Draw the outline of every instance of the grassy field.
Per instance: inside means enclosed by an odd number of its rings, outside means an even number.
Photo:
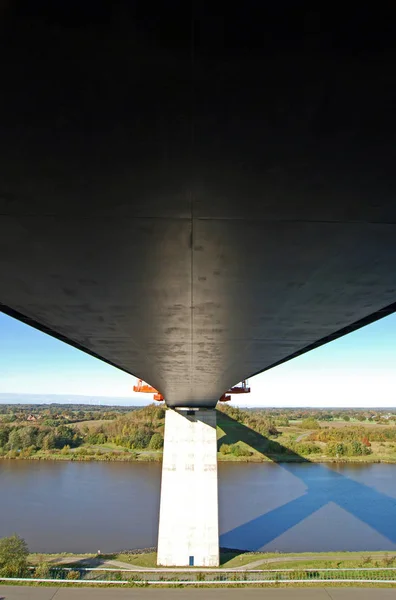
[[[371,442],[372,454],[360,456],[347,456],[333,457],[326,454],[326,443],[316,441],[316,445],[323,449],[322,453],[306,455],[300,455],[298,451],[284,454],[284,448],[290,446],[293,442],[300,441],[305,442],[309,436],[315,430],[304,430],[298,427],[301,422],[294,421],[287,427],[277,426],[280,435],[268,437],[263,436],[233,419],[229,419],[227,415],[219,411],[217,423],[218,450],[222,444],[237,444],[247,451],[248,456],[236,456],[229,454],[218,453],[218,461],[261,462],[280,462],[351,463],[396,463],[396,444],[392,442]],[[322,428],[343,428],[362,425],[358,422],[333,421],[320,424]],[[371,428],[384,428],[384,426],[376,423],[363,423]],[[392,429],[395,425],[389,425]]]
[[[230,569],[237,569],[256,563],[252,568],[261,570],[274,569],[345,568],[375,568],[396,567],[396,552],[387,552],[383,551],[373,552],[334,552],[312,553],[270,553],[221,551],[220,558],[220,567]],[[156,552],[135,553],[131,552],[126,553],[102,554],[100,560],[104,562],[109,561],[118,561],[142,568],[154,568],[158,565]],[[98,556],[94,554],[81,554],[60,553],[56,554],[30,554],[29,559],[30,564],[35,565],[43,562],[47,562],[53,565],[60,564],[72,566],[76,561],[81,562],[97,561]]]

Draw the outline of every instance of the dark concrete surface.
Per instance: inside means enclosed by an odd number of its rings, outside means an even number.
[[[129,2],[65,3],[9,1],[1,3],[0,52],[8,59],[2,64],[0,106],[0,308],[150,382],[164,394],[169,405],[213,405],[223,392],[238,381],[393,310],[396,299],[396,182],[394,39],[387,11],[355,10],[320,7],[313,11],[300,4],[291,10],[250,1],[216,12],[200,3],[162,3],[154,10],[150,2]]]
[[[303,588],[271,589],[267,588],[253,589],[226,589],[222,588],[208,589],[132,589],[68,588],[44,587],[38,588],[23,586],[0,586],[0,600],[68,600],[88,600],[92,599],[107,600],[121,600],[125,599],[148,600],[233,600],[245,599],[250,600],[362,600],[387,600],[395,597],[395,589],[375,588]]]

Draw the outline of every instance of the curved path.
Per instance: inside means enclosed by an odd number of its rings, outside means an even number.
[[[133,571],[153,571],[157,572],[161,571],[168,572],[170,571],[175,572],[196,572],[197,568],[190,569],[183,567],[163,568],[165,567],[146,567],[113,559],[105,560],[96,558],[88,559],[84,559],[77,557],[71,559],[65,557],[56,562],[56,565],[79,563],[79,567],[94,568],[115,568]],[[255,569],[265,564],[274,564],[295,562],[316,561],[336,561],[338,556],[323,554],[319,556],[316,554],[311,555],[307,554],[303,556],[283,556],[268,558],[262,558],[240,566],[230,567],[220,567],[217,569],[203,567],[198,570],[202,571],[206,571],[210,572],[214,570],[229,571],[239,571]],[[394,555],[387,553],[374,555],[376,559],[379,559]]]
[[[231,570],[245,570],[254,569],[264,564],[277,563],[286,563],[304,561],[337,561],[337,556],[324,554],[320,556],[316,555],[312,555],[296,556],[283,556],[257,560],[233,569]],[[388,552],[383,554],[376,554],[375,559],[379,559],[384,558],[390,554]]]

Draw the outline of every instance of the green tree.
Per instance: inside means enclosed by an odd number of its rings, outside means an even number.
[[[159,450],[163,448],[163,444],[164,442],[163,438],[160,433],[154,433],[151,438],[149,445],[149,448],[155,450]]]
[[[46,435],[45,436],[42,441],[42,448],[47,451],[52,449],[55,448],[56,443],[56,439],[55,435],[51,432]]]
[[[18,430],[19,435],[21,444],[21,448],[25,449],[35,445],[37,437],[37,428],[28,426],[26,426]]]
[[[165,417],[165,409],[161,407],[157,409],[157,416],[158,420],[163,420]]]
[[[131,435],[131,443],[130,447],[136,449],[142,449],[147,448],[151,440],[152,432],[146,428],[144,428],[136,431],[132,437]]]
[[[4,427],[0,428],[0,447],[4,447],[7,444],[9,436],[10,431],[8,427]]]
[[[81,443],[81,438],[75,430],[71,427],[65,425],[61,425],[56,429],[55,442],[55,447],[62,449],[65,445],[69,445],[72,447],[79,446]]]
[[[366,447],[359,441],[353,440],[350,445],[351,449],[351,454],[354,456],[360,456],[364,454],[366,449]]]
[[[27,560],[29,553],[28,547],[24,539],[15,534],[11,536],[0,539],[0,573],[6,577],[20,577],[25,575],[27,571]]]
[[[9,435],[8,444],[10,448],[10,450],[12,450],[16,451],[20,449],[21,445],[21,441],[20,437],[19,432],[17,429],[13,429],[10,433]]]

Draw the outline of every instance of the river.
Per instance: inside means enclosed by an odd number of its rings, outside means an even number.
[[[241,549],[292,552],[346,550],[396,550],[396,465],[374,464],[370,465],[277,464],[219,463],[219,510],[221,546]],[[26,539],[31,551],[44,552],[105,552],[155,546],[157,537],[161,466],[157,463],[131,463],[24,461],[0,460],[0,538],[15,532]]]

